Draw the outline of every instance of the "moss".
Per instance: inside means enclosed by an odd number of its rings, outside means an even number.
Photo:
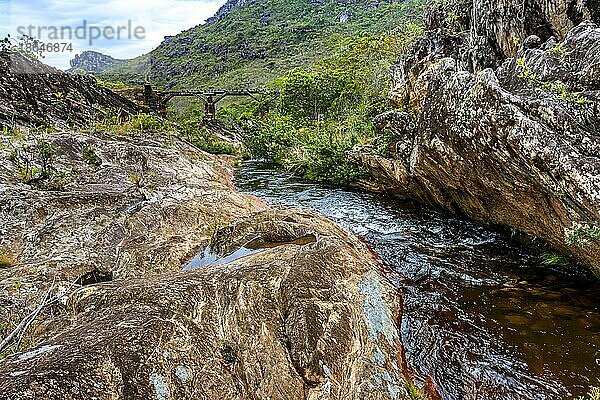
[[[427,397],[423,391],[416,387],[413,383],[409,382],[407,382],[406,384],[405,382],[405,387],[411,400],[427,400]]]
[[[576,400],[600,400],[600,388],[596,387],[595,388],[591,388],[590,392],[585,396],[578,397]]]

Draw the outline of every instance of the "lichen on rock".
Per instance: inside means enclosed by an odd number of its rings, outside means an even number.
[[[600,240],[591,240],[581,247],[567,241],[565,232],[575,224],[599,225],[600,221],[600,105],[599,89],[600,27],[590,20],[598,11],[593,2],[581,2],[576,11],[568,11],[563,1],[548,1],[524,5],[515,1],[487,3],[475,0],[453,8],[462,22],[462,30],[454,31],[442,26],[449,9],[432,7],[426,18],[428,29],[395,71],[395,84],[391,96],[405,111],[386,112],[375,120],[378,126],[391,132],[393,138],[387,157],[378,156],[367,148],[359,149],[353,155],[388,192],[462,214],[482,222],[502,225],[542,239],[561,252],[574,257],[600,277]]]

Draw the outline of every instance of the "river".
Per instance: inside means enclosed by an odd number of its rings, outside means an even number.
[[[552,270],[542,265],[539,250],[512,240],[508,234],[467,220],[383,195],[307,182],[257,162],[245,162],[237,172],[236,185],[240,191],[258,196],[275,204],[313,209],[320,212],[366,240],[388,266],[388,277],[401,293],[406,306],[401,329],[408,363],[421,381],[427,376],[431,377],[444,400],[494,399],[567,399],[584,394],[590,386],[600,385],[600,284],[559,270]]]

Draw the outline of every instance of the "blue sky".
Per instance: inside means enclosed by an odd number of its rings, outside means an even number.
[[[49,27],[42,31],[43,41],[47,42],[51,27],[69,27],[74,30],[86,21],[88,29],[92,26],[103,30],[108,27],[116,29],[121,26],[127,26],[130,20],[132,28],[143,27],[144,34],[138,35],[144,39],[129,38],[125,30],[121,30],[121,40],[103,38],[95,40],[90,47],[88,39],[55,40],[54,42],[66,42],[73,43],[73,52],[46,54],[45,62],[60,68],[68,68],[70,59],[85,50],[96,50],[117,58],[131,58],[148,52],[160,44],[166,35],[173,35],[202,23],[216,12],[227,0],[14,0],[0,0],[0,39],[9,33],[14,37],[18,36],[17,28],[34,26],[35,37],[39,27]]]

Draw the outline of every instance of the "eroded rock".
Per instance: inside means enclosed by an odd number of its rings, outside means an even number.
[[[12,260],[14,267],[0,269],[0,281],[4,288],[0,297],[11,306],[0,309],[3,320],[12,320],[34,306],[35,298],[50,285],[55,276],[69,283],[95,272],[117,279],[125,279],[176,270],[195,253],[198,246],[207,241],[218,226],[227,224],[234,219],[265,208],[266,204],[256,199],[236,193],[231,182],[232,167],[228,162],[197,150],[173,137],[136,137],[127,142],[122,138],[104,140],[90,135],[71,132],[48,134],[43,139],[56,154],[52,163],[53,173],[52,178],[27,184],[20,181],[21,167],[9,159],[14,150],[39,139],[34,135],[21,138],[1,135],[0,198],[0,253]]]
[[[486,38],[498,47],[498,52],[485,52],[477,40],[470,40],[480,32],[470,19],[470,30],[456,33],[434,25],[414,47],[396,73],[396,85],[391,95],[398,103],[414,112],[390,112],[378,117],[377,125],[392,132],[394,139],[387,158],[375,156],[367,149],[360,149],[354,155],[387,190],[395,194],[464,214],[479,221],[507,226],[545,240],[561,252],[575,257],[600,277],[600,240],[600,114],[599,89],[600,29],[595,22],[583,21],[573,28],[574,20],[549,6],[549,1],[540,15],[549,25],[550,34],[532,36],[517,50],[508,45],[507,31],[488,30]],[[481,7],[475,0],[467,11],[480,22],[498,13],[509,12],[498,22],[506,21],[509,15],[532,15],[536,5],[525,5],[522,13],[511,14],[505,7],[522,7],[518,2]],[[500,67],[482,69],[466,59],[465,54],[488,56],[492,54],[495,61],[482,64]],[[520,37],[536,33],[532,25],[515,25]],[[589,15],[590,8],[582,4],[582,15]],[[502,39],[493,32],[502,32]]]
[[[22,280],[27,291],[3,293],[4,302],[13,301],[13,310],[3,306],[3,316],[34,306],[40,293],[55,279],[64,285],[91,271],[111,272],[112,280],[64,289],[67,293],[61,305],[40,315],[31,346],[0,361],[0,398],[13,400],[38,398],[63,399],[99,398],[104,399],[408,399],[404,383],[404,363],[399,334],[400,300],[395,290],[379,272],[380,266],[367,246],[332,222],[312,212],[274,209],[256,198],[235,192],[231,183],[231,169],[226,161],[199,151],[173,138],[128,141],[100,139],[85,134],[59,133],[45,137],[50,144],[60,147],[56,170],[76,169],[78,173],[59,191],[49,191],[17,181],[15,167],[5,160],[1,173],[0,198],[2,202],[1,245],[15,256],[16,265],[0,271],[2,288]],[[278,244],[225,264],[181,271],[183,264],[208,245],[223,256],[257,239]],[[102,163],[88,164],[81,154],[84,147],[92,147]],[[5,144],[15,138],[3,137]],[[311,240],[299,240],[311,234]],[[0,152],[5,158],[9,149]]]
[[[89,50],[76,55],[70,62],[71,68],[66,72],[76,72],[83,71],[88,73],[97,74],[101,73],[109,69],[116,67],[121,64],[125,63],[126,60],[120,60],[104,54],[94,51],[89,51]]]
[[[91,76],[72,74],[65,74],[61,71],[15,52],[0,51],[0,112],[0,128],[37,127],[49,127],[60,130],[68,130],[73,128],[88,129],[92,126],[94,121],[107,115],[119,115],[136,114],[143,110],[138,105],[111,91],[98,85],[95,78]]]

